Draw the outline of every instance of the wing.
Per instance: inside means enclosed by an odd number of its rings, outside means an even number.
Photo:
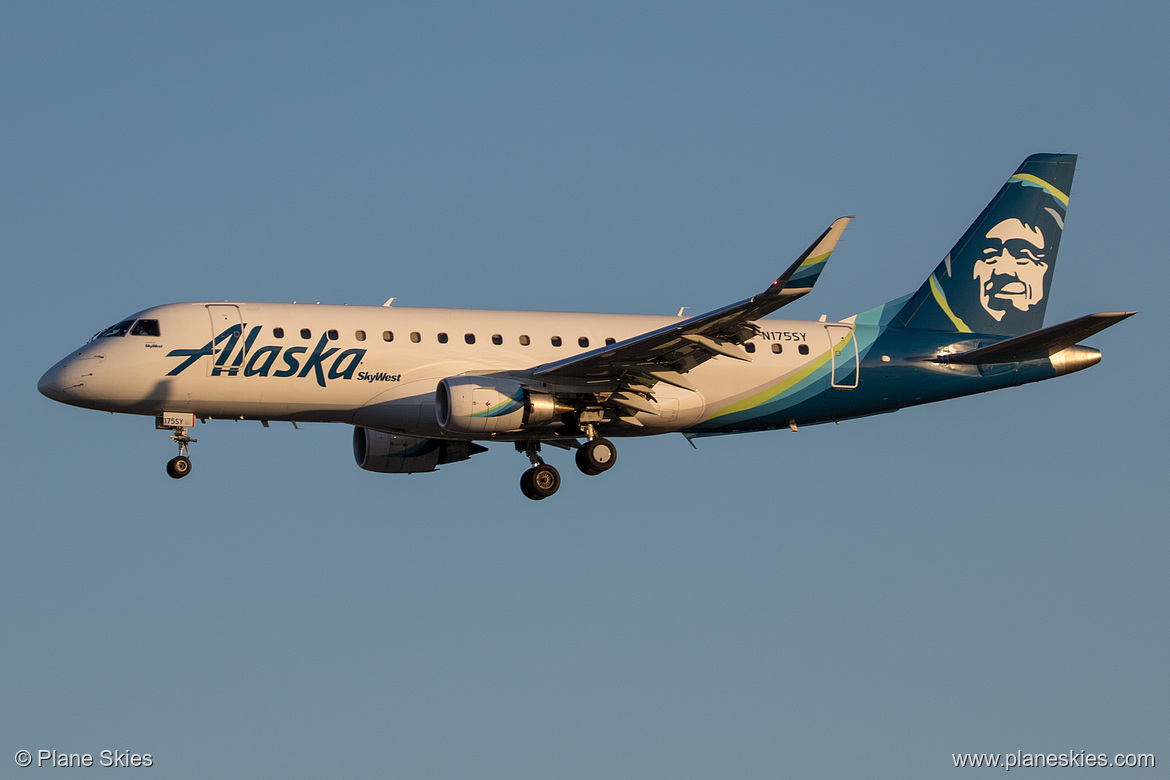
[[[642,384],[651,387],[659,381],[689,389],[691,384],[682,376],[695,367],[716,356],[751,361],[739,346],[759,332],[753,322],[810,292],[851,217],[842,217],[834,222],[789,268],[764,291],[750,298],[611,345],[560,361],[539,366],[531,371],[531,377],[547,382],[593,382],[626,378],[640,379]],[[619,392],[613,400],[620,405],[622,396],[630,396],[624,405],[632,409],[652,411],[639,403],[639,395]]]

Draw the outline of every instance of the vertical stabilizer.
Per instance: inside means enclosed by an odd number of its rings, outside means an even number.
[[[1076,162],[1076,155],[1037,154],[1026,159],[925,282],[896,315],[892,324],[907,328],[1016,336],[1042,328]]]

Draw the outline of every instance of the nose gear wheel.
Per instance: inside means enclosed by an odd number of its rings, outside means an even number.
[[[170,460],[167,464],[166,468],[168,475],[173,478],[178,479],[183,477],[190,473],[192,466],[189,457],[181,455]]]

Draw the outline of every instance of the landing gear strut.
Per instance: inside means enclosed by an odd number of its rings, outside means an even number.
[[[180,426],[175,428],[170,438],[179,445],[179,455],[169,461],[166,466],[167,474],[175,479],[179,479],[189,474],[192,468],[188,447],[189,443],[194,443],[198,440],[189,437],[187,427]]]
[[[539,454],[539,441],[533,441],[518,443],[517,449],[523,449],[533,466],[523,473],[520,480],[521,491],[528,498],[534,500],[540,500],[552,495],[559,489],[561,479],[558,471],[552,466],[543,462]]]

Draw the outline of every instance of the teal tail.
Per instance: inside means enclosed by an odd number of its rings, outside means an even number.
[[[892,324],[911,329],[1016,336],[1042,328],[1077,157],[1073,155],[1037,154],[1026,159],[925,282],[894,317]]]

